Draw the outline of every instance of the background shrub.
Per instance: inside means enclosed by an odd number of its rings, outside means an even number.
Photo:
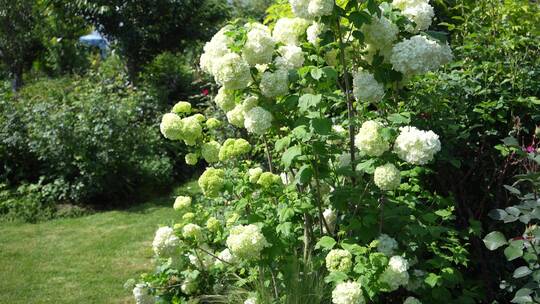
[[[110,206],[111,202],[127,198],[143,189],[165,186],[171,182],[173,163],[164,150],[155,122],[158,117],[154,100],[145,92],[126,85],[123,73],[115,68],[117,58],[113,58],[101,68],[83,77],[68,77],[52,80],[42,80],[25,87],[16,98],[5,92],[0,100],[1,126],[0,159],[5,170],[2,177],[12,185],[27,183],[39,185],[41,200],[51,203],[64,202],[83,202],[102,207]],[[109,78],[113,71],[117,72],[115,78]]]

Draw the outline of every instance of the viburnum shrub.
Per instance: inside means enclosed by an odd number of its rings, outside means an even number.
[[[205,197],[178,198],[174,204],[179,220],[172,227],[158,228],[153,245],[159,266],[156,273],[144,275],[133,291],[137,303],[203,303],[220,301],[226,303],[325,303],[346,304],[369,303],[474,303],[472,285],[465,283],[458,269],[468,264],[466,244],[463,237],[454,229],[452,200],[426,190],[430,172],[428,165],[436,159],[444,140],[430,130],[421,130],[414,126],[414,113],[401,112],[403,104],[396,93],[414,77],[434,70],[452,60],[452,52],[439,33],[425,32],[433,21],[433,8],[424,0],[397,0],[381,3],[375,1],[292,0],[275,6],[268,12],[280,12],[285,17],[269,16],[269,24],[233,22],[222,28],[205,46],[200,61],[201,69],[212,76],[221,87],[214,100],[236,132],[224,141],[219,142],[225,123],[203,116],[183,103],[162,117],[161,130],[165,138],[184,142],[191,150],[185,160],[192,165],[204,159],[209,165],[197,181]],[[290,287],[307,285],[324,287],[305,291]],[[295,275],[289,270],[296,260],[302,265]],[[320,282],[312,282],[320,273]]]

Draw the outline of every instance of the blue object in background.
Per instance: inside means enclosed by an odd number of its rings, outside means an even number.
[[[86,35],[79,38],[79,41],[83,44],[90,46],[95,46],[99,48],[100,50],[100,54],[103,59],[106,58],[107,54],[108,45],[109,45],[108,41],[98,32],[94,31],[90,34]]]

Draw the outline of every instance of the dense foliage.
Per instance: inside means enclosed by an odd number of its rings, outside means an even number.
[[[110,206],[111,202],[122,200],[135,193],[140,193],[143,188],[163,186],[171,182],[173,163],[164,150],[166,146],[159,139],[154,120],[147,118],[157,115],[157,105],[144,91],[125,86],[126,79],[116,58],[112,58],[97,70],[84,77],[68,77],[52,80],[44,80],[25,86],[18,95],[4,94],[0,100],[0,156],[2,168],[2,178],[12,185],[29,183],[37,186],[41,201],[52,204],[63,202],[72,203],[84,202],[103,207]]]
[[[132,1],[80,1],[50,0],[57,6],[77,16],[81,16],[117,44],[120,53],[126,61],[131,80],[135,80],[142,67],[156,56],[164,51],[177,52],[190,47],[199,40],[206,39],[223,20],[228,15],[229,7],[225,1],[217,0],[192,0],[170,1],[166,0]]]

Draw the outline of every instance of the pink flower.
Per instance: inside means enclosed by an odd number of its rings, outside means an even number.
[[[533,153],[535,152],[535,148],[531,145],[532,146],[528,146],[526,149],[527,152],[529,153]]]
[[[206,96],[209,94],[209,90],[207,89],[203,89],[202,92],[203,95]]]

